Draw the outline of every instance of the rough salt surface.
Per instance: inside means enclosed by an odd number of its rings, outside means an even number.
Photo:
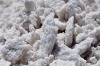
[[[63,66],[100,66],[100,0],[0,0],[0,66]]]

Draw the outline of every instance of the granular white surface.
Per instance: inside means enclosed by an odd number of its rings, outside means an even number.
[[[100,66],[100,0],[0,0],[0,66]]]

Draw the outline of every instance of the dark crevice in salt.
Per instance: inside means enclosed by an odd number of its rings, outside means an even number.
[[[29,16],[31,13],[31,11],[26,11],[27,16]]]
[[[70,48],[73,48],[75,45],[76,44],[75,40],[76,38],[74,34],[73,36],[73,40],[71,45]]]
[[[42,26],[42,22],[39,27],[40,29]]]
[[[91,55],[92,51],[91,52],[91,47],[87,49],[86,52],[85,52],[82,54],[81,55],[82,58],[86,60],[88,60]]]
[[[70,0],[62,0],[66,3]]]
[[[57,55],[60,50],[60,49],[56,43],[55,43],[51,54],[54,55],[54,58],[56,54]]]
[[[65,34],[65,29],[63,30],[58,30],[58,33],[63,33],[64,32]]]
[[[55,13],[54,18],[58,18],[58,17]]]

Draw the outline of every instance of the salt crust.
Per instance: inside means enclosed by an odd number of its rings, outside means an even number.
[[[100,25],[99,27],[100,21],[100,0],[35,0],[11,0],[5,1],[7,0],[0,0],[0,47],[0,66],[100,66]]]

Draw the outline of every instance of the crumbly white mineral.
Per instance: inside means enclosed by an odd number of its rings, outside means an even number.
[[[100,66],[100,0],[0,0],[0,66]]]

